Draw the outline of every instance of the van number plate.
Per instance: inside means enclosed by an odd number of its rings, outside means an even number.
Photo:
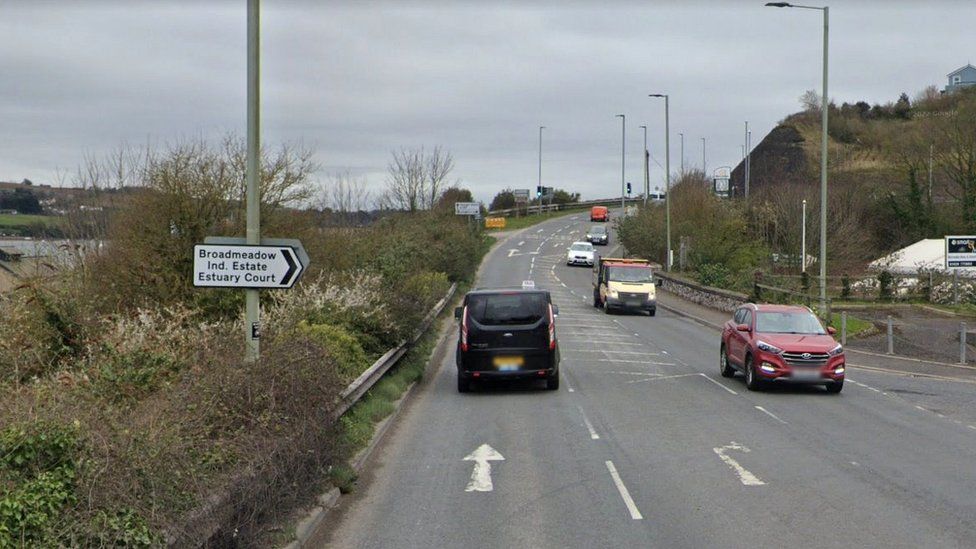
[[[520,369],[524,363],[523,357],[519,356],[498,356],[493,358],[493,363],[496,369],[500,371],[515,371]]]

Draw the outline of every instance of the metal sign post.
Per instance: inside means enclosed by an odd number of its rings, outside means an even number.
[[[248,245],[260,245],[260,201],[259,189],[260,113],[260,0],[248,0],[247,7],[247,148],[246,181],[246,236]],[[245,361],[250,362],[256,361],[260,353],[260,307],[258,289],[247,289],[245,293]]]

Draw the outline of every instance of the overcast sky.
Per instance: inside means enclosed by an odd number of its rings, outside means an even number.
[[[664,182],[664,104],[647,93],[671,94],[672,169],[680,163],[678,132],[684,132],[686,163],[700,168],[704,136],[708,169],[739,162],[745,121],[750,121],[754,145],[786,115],[797,110],[803,90],[821,88],[821,12],[763,7],[763,1],[663,2],[448,2],[397,2],[264,0],[262,15],[262,118],[264,142],[301,141],[314,150],[323,181],[328,173],[347,170],[366,176],[372,188],[381,189],[392,149],[441,145],[456,156],[456,176],[484,202],[504,187],[534,189],[538,175],[538,127],[543,124],[543,184],[581,192],[586,199],[620,195],[621,113],[626,114],[627,179],[640,188],[643,125],[648,125],[652,188]],[[56,170],[75,170],[87,154],[101,156],[121,144],[245,133],[245,1],[100,1],[0,0],[0,180],[54,182]],[[830,18],[830,96],[837,101],[887,102],[932,84],[944,87],[947,73],[976,59],[976,2],[867,2],[832,0]]]

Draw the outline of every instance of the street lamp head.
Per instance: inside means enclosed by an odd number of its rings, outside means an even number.
[[[666,94],[649,94],[649,97],[666,97]]]
[[[642,125],[640,126],[639,127],[639,128],[646,129],[647,129],[647,126],[646,125]]]
[[[616,117],[625,117],[625,114],[618,114],[616,115],[614,116]]]
[[[769,2],[764,5],[767,7],[776,7],[780,8],[787,7],[793,7],[792,5],[786,2]]]

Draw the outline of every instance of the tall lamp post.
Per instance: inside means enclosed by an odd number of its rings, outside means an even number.
[[[670,170],[669,163],[670,159],[669,138],[669,94],[649,94],[649,97],[664,98],[665,102],[665,118],[666,150],[665,154],[666,158],[665,166],[666,174],[666,188],[665,197],[666,219],[666,237],[667,243],[666,270],[670,273],[672,264],[671,228],[670,219]]]
[[[621,204],[622,208],[625,208],[625,200],[626,196],[625,191],[625,122],[625,114],[619,114],[614,116],[622,119],[622,132],[621,155]]]
[[[539,136],[538,159],[538,186],[541,190],[542,184],[542,178],[541,180],[542,172],[542,136],[545,126],[539,126]],[[543,196],[539,196],[539,206],[541,210],[545,193],[543,191]]]
[[[786,7],[793,8],[819,10],[823,12],[823,22],[822,103],[821,168],[821,199],[820,240],[820,311],[826,311],[826,259],[827,237],[827,165],[828,123],[828,47],[829,25],[829,6],[820,7],[814,6],[796,5],[785,2],[769,2],[765,6],[782,8]]]
[[[703,173],[704,175],[707,171],[706,162],[706,139],[707,138],[703,137],[701,138],[702,142],[702,148],[703,168]]]
[[[644,159],[643,164],[644,172],[644,180],[643,184],[644,194],[643,201],[646,206],[647,199],[649,192],[649,174],[647,140],[647,126],[642,124],[639,128],[643,129],[643,141],[644,145],[643,152]]]
[[[679,161],[680,168],[680,172],[683,177],[685,169],[684,160],[684,134],[679,131],[680,143],[680,163]]]

